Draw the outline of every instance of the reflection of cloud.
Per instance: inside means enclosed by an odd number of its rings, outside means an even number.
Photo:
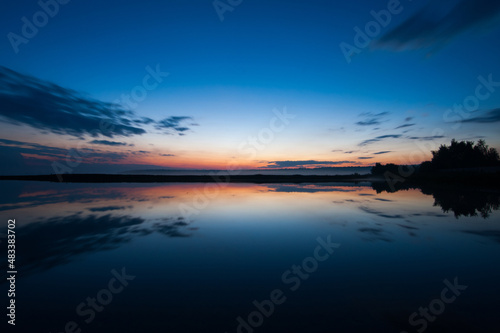
[[[381,228],[364,227],[364,228],[357,229],[368,236],[368,237],[364,239],[370,241],[374,241],[378,240],[388,242],[392,242],[393,240],[383,235],[386,232]]]
[[[424,48],[442,45],[461,33],[474,27],[480,26],[488,22],[497,17],[500,12],[500,2],[497,0],[452,0],[451,6],[449,2],[432,1],[421,10],[384,35],[374,43],[375,47],[384,47],[398,50],[403,48],[414,49]]]
[[[358,187],[354,187],[350,188],[334,186],[320,185],[311,185],[289,184],[282,184],[278,185],[265,185],[270,191],[279,192],[296,193],[294,192],[301,193],[307,193],[328,192],[356,192],[360,190]]]
[[[142,127],[152,123],[156,129],[167,129],[182,133],[189,129],[185,126],[181,126],[181,122],[192,119],[188,117],[171,117],[156,123],[148,118],[138,118],[134,112],[126,110],[119,105],[91,99],[75,91],[30,76],[24,75],[0,66],[0,116],[6,122],[16,125],[28,125],[39,130],[51,132],[57,134],[74,136],[80,138],[86,135],[93,137],[103,136],[111,138],[118,136],[123,136],[127,137],[145,134],[146,130]]]
[[[359,209],[367,213],[376,215],[383,218],[398,219],[402,219],[406,218],[402,215],[398,214],[394,215],[386,214],[382,212],[376,210],[369,207],[364,206],[360,206]]]
[[[483,230],[479,231],[475,230],[463,230],[462,232],[479,236],[485,237],[490,239],[498,243],[500,243],[500,231],[498,230]]]
[[[83,216],[79,213],[68,216],[54,217],[16,228],[16,233],[21,240],[22,237],[24,246],[17,248],[19,265],[23,267],[23,274],[26,275],[42,271],[71,262],[79,255],[114,249],[138,236],[145,236],[157,232],[169,237],[190,237],[190,233],[181,232],[183,228],[187,228],[189,224],[185,222],[182,217],[176,219],[166,218],[150,226],[145,219],[131,216],[114,216],[109,214],[102,216],[93,215]]]

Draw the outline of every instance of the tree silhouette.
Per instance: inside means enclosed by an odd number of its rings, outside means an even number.
[[[461,141],[459,142],[453,139],[450,146],[441,145],[438,150],[432,152],[433,157],[431,161],[431,165],[426,165],[425,168],[440,169],[462,168],[495,166],[500,165],[500,158],[496,148],[489,148],[484,140],[479,140],[475,146],[473,141]]]

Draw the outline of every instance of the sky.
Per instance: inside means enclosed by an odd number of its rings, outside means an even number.
[[[500,148],[500,45],[500,2],[492,0],[399,1],[253,0],[191,0],[139,1],[19,0],[3,4],[0,14],[0,153],[2,157],[1,174],[18,174],[108,172],[155,168],[194,169],[323,167],[328,166],[369,166],[377,163],[416,164],[431,158],[430,151],[452,140],[485,140],[491,147]]]

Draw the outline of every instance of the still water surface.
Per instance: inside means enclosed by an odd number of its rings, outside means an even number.
[[[367,184],[287,185],[230,184],[220,189],[202,184],[68,184],[32,182],[3,182],[0,210],[3,221],[16,218],[16,236],[18,279],[16,285],[16,332],[199,332],[418,332],[484,332],[497,328],[500,290],[500,220],[498,192],[431,190],[413,189],[391,193],[378,191]],[[7,268],[3,262],[0,267],[3,275]],[[8,286],[3,278],[1,286],[6,291]],[[3,248],[6,243],[5,233],[1,239]]]

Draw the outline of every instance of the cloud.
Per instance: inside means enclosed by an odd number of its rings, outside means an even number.
[[[405,122],[408,122],[414,119],[414,117],[407,117],[406,119],[405,117]]]
[[[375,157],[358,157],[359,160],[367,160],[372,159]]]
[[[303,161],[272,161],[268,162],[268,164],[265,168],[284,168],[295,167],[316,166],[335,165],[350,164],[354,164],[358,162],[350,161],[323,161],[309,160],[305,160]]]
[[[358,151],[347,151],[343,153],[348,154],[352,154]]]
[[[366,119],[361,121],[356,122],[355,124],[359,126],[373,126],[380,125],[381,123],[381,119],[385,116],[389,114],[389,112],[374,113],[370,112],[364,112],[366,113],[362,113],[358,116],[363,117],[367,118]]]
[[[380,125],[381,123],[378,119],[373,118],[369,119],[366,119],[368,120],[356,122],[356,125],[361,126],[369,126]]]
[[[410,127],[417,125],[414,123],[410,124],[404,124],[397,127],[394,129],[398,129]]]
[[[364,146],[377,142],[381,141],[388,138],[399,138],[403,135],[399,135],[399,134],[397,135],[384,135],[375,137],[375,138],[362,141],[358,146]]]
[[[413,140],[431,141],[437,139],[445,138],[445,136],[439,135],[434,135],[436,136],[432,136],[416,137],[408,137],[408,139]]]
[[[417,49],[440,46],[460,34],[475,27],[479,27],[497,18],[500,11],[500,2],[497,0],[453,0],[451,6],[449,1],[432,1],[422,9],[393,29],[384,35],[373,45],[379,48],[388,48],[397,50],[402,49]]]
[[[0,121],[16,125],[27,125],[40,130],[62,135],[68,135],[80,138],[85,136],[96,137],[102,136],[110,138],[117,136],[128,137],[147,133],[145,126],[154,126],[155,128],[168,129],[179,132],[185,132],[189,128],[185,126],[181,126],[181,122],[192,117],[171,117],[160,122],[144,117],[137,117],[135,113],[125,109],[119,105],[89,98],[80,93],[37,78],[25,75],[0,66]],[[171,119],[174,126],[168,126],[165,120]]]
[[[119,142],[104,140],[94,140],[89,143],[94,144],[103,145],[112,146],[127,146],[127,143],[123,142]]]
[[[493,123],[500,122],[500,108],[496,108],[498,109],[493,109],[486,112],[484,115],[475,117],[473,118],[467,119],[460,121],[463,123]]]
[[[381,152],[372,153],[375,155],[378,155],[390,153],[393,151],[379,151]]]
[[[172,154],[158,154],[161,156],[168,157],[172,157],[176,155]]]
[[[189,130],[189,128],[181,125],[181,123],[182,123],[189,120],[193,120],[193,118],[192,117],[180,116],[171,116],[173,117],[166,118],[156,123],[155,124],[155,128],[159,130],[170,130],[172,129],[178,132],[184,132]]]

